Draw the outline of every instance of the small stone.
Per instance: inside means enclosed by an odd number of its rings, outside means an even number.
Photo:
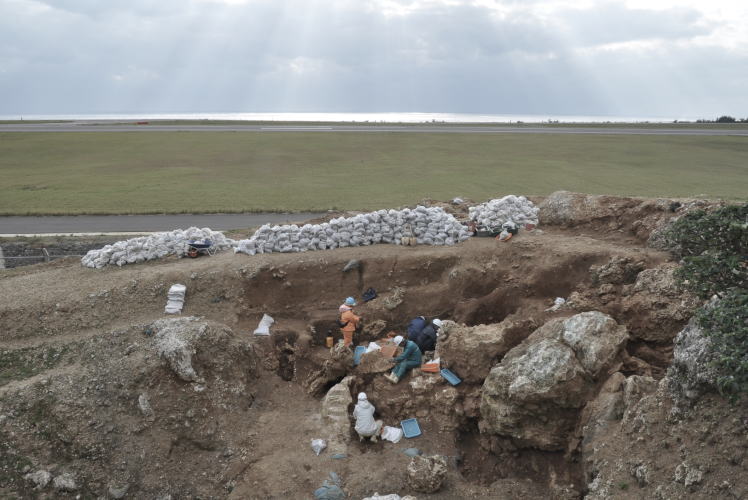
[[[342,270],[342,272],[346,272],[350,271],[354,269],[359,269],[361,264],[359,260],[355,259],[351,259],[353,260],[349,260]]]
[[[51,475],[48,471],[44,470],[40,470],[26,475],[24,478],[34,483],[38,489],[42,489],[48,485],[51,479]]]
[[[56,490],[61,491],[74,491],[78,489],[78,486],[73,475],[69,473],[64,473],[54,479],[53,483]]]
[[[154,414],[152,407],[151,407],[147,393],[143,393],[139,395],[138,401],[138,405],[141,412],[144,417],[149,418],[153,418]]]
[[[120,487],[113,485],[109,485],[108,491],[110,498],[115,499],[121,499],[125,497],[129,488],[129,485],[125,485]]]

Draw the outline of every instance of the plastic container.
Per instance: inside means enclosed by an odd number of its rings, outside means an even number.
[[[440,370],[441,375],[452,385],[454,386],[458,385],[461,381],[461,379],[448,369],[444,368]]]
[[[354,366],[358,365],[360,363],[362,355],[366,352],[366,347],[364,346],[356,346],[354,352]]]
[[[421,431],[418,423],[416,418],[412,418],[401,421],[400,425],[403,430],[403,434],[405,438],[413,438],[421,435]]]
[[[328,336],[327,338],[326,336],[326,347],[328,348],[332,348],[334,344],[334,340],[332,336]]]

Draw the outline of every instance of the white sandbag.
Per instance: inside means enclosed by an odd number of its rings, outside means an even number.
[[[264,313],[263,316],[258,326],[254,331],[254,335],[263,336],[267,336],[271,334],[269,330],[270,326],[274,323],[274,319],[270,316]]]
[[[508,195],[500,199],[493,199],[487,202],[469,208],[469,218],[481,226],[489,228],[498,228],[510,221],[518,225],[529,224],[538,224],[538,213],[539,209],[530,201],[523,196]]]

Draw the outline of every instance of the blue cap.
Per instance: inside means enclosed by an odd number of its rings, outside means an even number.
[[[345,301],[345,305],[351,306],[355,306],[356,304],[356,302],[354,298],[352,297],[347,297]]]

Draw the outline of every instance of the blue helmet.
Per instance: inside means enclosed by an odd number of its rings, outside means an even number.
[[[356,304],[356,302],[354,298],[352,297],[347,297],[345,300],[345,305],[351,306],[355,306]]]

